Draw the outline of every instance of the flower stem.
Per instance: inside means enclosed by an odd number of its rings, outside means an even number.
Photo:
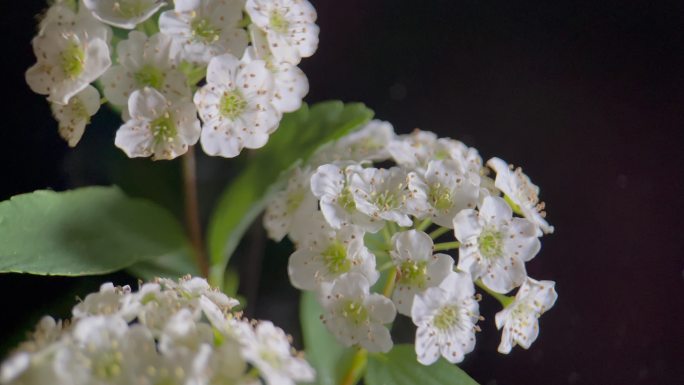
[[[460,243],[456,241],[452,241],[454,242],[450,242],[438,243],[434,245],[434,251],[441,251],[457,249],[460,247]]]
[[[484,285],[481,280],[478,280],[474,283],[480,288],[499,301],[504,308],[514,301],[514,298],[503,294],[497,293],[493,291]]]
[[[426,219],[419,223],[415,228],[419,231],[425,231],[432,223],[432,221],[428,218],[426,218]]]
[[[384,296],[389,298],[391,296],[394,289],[397,273],[397,268],[390,270],[387,279],[385,286],[383,290],[383,294]]]
[[[203,240],[200,221],[196,177],[196,163],[194,147],[190,146],[186,154],[182,157],[183,163],[183,176],[185,207],[185,217],[187,229],[193,249],[195,261],[202,277],[208,277],[209,271],[209,264]]]
[[[451,229],[444,227],[440,227],[430,233],[429,234],[429,235],[433,240],[446,233],[450,231],[451,231]]]
[[[342,380],[341,385],[353,385],[357,383],[361,377],[366,367],[367,363],[367,356],[368,352],[364,348],[359,348],[353,357],[351,364],[345,375]]]

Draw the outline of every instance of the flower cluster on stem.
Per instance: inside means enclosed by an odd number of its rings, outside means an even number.
[[[484,163],[477,150],[455,140],[438,137],[430,132],[417,130],[407,135],[396,135],[389,122],[373,121],[319,150],[305,165],[293,170],[287,186],[275,195],[264,214],[264,225],[272,239],[279,241],[287,235],[297,248],[290,256],[288,270],[292,284],[299,289],[315,292],[324,312],[320,319],[343,346],[359,346],[369,352],[387,352],[392,348],[391,325],[398,314],[410,317],[416,327],[415,348],[419,362],[428,365],[443,357],[454,364],[474,349],[480,316],[476,286],[500,301],[504,307],[496,316],[496,326],[503,331],[500,353],[508,353],[515,344],[528,348],[538,335],[538,317],[553,305],[557,297],[552,281],[537,281],[527,276],[525,265],[537,255],[541,248],[540,238],[554,230],[545,220],[544,204],[538,201],[539,188],[522,172],[497,157]],[[508,296],[517,289],[515,297]]]
[[[89,295],[72,309],[73,317],[70,321],[57,321],[47,315],[40,321],[30,340],[22,344],[0,367],[0,384],[24,385],[43,384],[166,384],[170,385],[251,384],[287,385],[313,381],[314,371],[299,353],[293,350],[290,337],[269,321],[252,321],[242,318],[240,313],[230,310],[239,303],[209,286],[204,279],[187,277],[177,281],[162,279],[143,284],[136,293],[127,286],[121,287],[108,283],[102,285],[100,291]]]
[[[46,95],[59,126],[59,134],[73,147],[79,142],[90,119],[105,101],[120,111],[124,123],[116,134],[115,144],[130,157],[151,157],[155,159],[172,159],[181,155],[199,141],[206,154],[233,158],[243,150],[263,147],[277,127],[284,113],[297,110],[309,90],[307,77],[298,66],[301,60],[314,54],[318,45],[318,29],[315,10],[307,0],[178,0],[171,2],[152,0],[58,0],[43,14],[38,34],[33,40],[33,49],[38,62],[26,72],[26,81],[35,93]]]

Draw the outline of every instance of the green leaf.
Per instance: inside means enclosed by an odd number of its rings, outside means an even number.
[[[429,366],[424,366],[417,361],[413,344],[401,344],[395,346],[388,354],[370,354],[365,379],[366,385],[440,385],[444,384],[457,385],[479,385],[475,381],[456,365],[452,364],[441,358],[435,363]]]
[[[248,162],[247,166],[232,182],[221,195],[208,226],[208,246],[212,267],[210,278],[214,285],[221,287],[225,269],[231,256],[248,227],[258,216],[264,208],[269,196],[276,191],[280,174],[289,168],[299,160],[305,161],[313,152],[323,144],[340,137],[370,120],[374,113],[360,103],[345,104],[339,101],[329,101],[316,104],[310,108],[305,104],[296,112],[285,114],[278,129],[271,137],[265,147],[255,152]]]
[[[320,316],[323,312],[315,297],[314,292],[303,292],[300,304],[300,319],[302,327],[303,340],[306,354],[307,361],[315,368],[317,376],[316,385],[335,385],[339,383],[341,378],[351,362],[351,358],[354,352],[353,349],[342,347],[321,321]]]
[[[193,260],[193,257],[188,250],[182,250],[182,252],[168,254],[155,258],[136,263],[126,269],[129,273],[135,277],[146,281],[150,281],[156,278],[164,278],[177,279],[186,275],[200,276],[201,274]]]
[[[0,272],[13,272],[46,275],[76,276],[102,274],[122,269],[141,261],[187,251],[188,245],[181,227],[177,220],[164,209],[148,201],[126,197],[118,187],[88,187],[64,192],[42,191],[19,195],[0,203]]]

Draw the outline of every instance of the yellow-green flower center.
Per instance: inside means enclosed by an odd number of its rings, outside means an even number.
[[[159,143],[166,142],[171,142],[177,135],[177,129],[173,120],[168,112],[151,122],[151,128],[154,138],[155,142]]]
[[[192,33],[194,38],[206,44],[210,44],[216,42],[219,38],[221,33],[221,29],[215,26],[207,19],[201,18],[203,19],[194,20],[191,25],[192,29]]]
[[[453,198],[451,190],[443,186],[439,183],[430,186],[428,197],[433,206],[437,209],[442,211],[450,209],[453,205]]]
[[[341,309],[341,315],[346,319],[357,325],[359,325],[368,321],[368,312],[366,308],[362,304],[352,300],[347,300],[342,304]]]
[[[149,86],[160,91],[164,83],[165,77],[164,72],[155,67],[150,65],[146,65],[135,74],[134,77],[137,83],[142,86]]]
[[[353,196],[349,187],[345,187],[340,194],[338,200],[338,204],[343,208],[349,213],[353,212],[356,207],[354,201]]]
[[[229,119],[233,120],[238,117],[243,113],[247,106],[247,102],[246,101],[239,91],[235,90],[236,91],[226,91],[223,95],[220,102],[220,111],[221,115]]]
[[[327,249],[323,251],[322,256],[326,267],[329,272],[336,275],[348,272],[351,267],[351,261],[347,259],[347,250],[344,244],[338,241],[334,241]]]
[[[85,51],[78,42],[71,40],[61,53],[60,64],[65,75],[70,78],[74,78],[80,75],[83,71],[85,67]]]
[[[497,258],[503,256],[503,243],[504,237],[502,233],[498,231],[491,229],[484,229],[480,235],[478,239],[479,250],[482,255],[487,258]]]
[[[147,8],[143,2],[139,0],[119,0],[114,3],[113,8],[114,11],[124,18],[132,18],[142,16],[145,12]]]
[[[437,329],[444,330],[451,328],[458,320],[458,309],[454,306],[446,306],[441,308],[435,316],[433,320],[433,324]]]
[[[283,34],[287,32],[289,27],[289,22],[278,10],[274,10],[271,14],[269,20],[269,25],[271,29],[278,33]]]
[[[292,191],[287,195],[286,204],[286,212],[290,214],[294,213],[299,207],[304,199],[306,193],[304,189],[297,189],[299,190]]]
[[[115,349],[103,353],[94,359],[93,366],[93,373],[99,378],[105,380],[110,380],[118,377],[121,373],[121,364],[123,360],[123,354],[119,351]]]
[[[379,193],[374,196],[374,205],[384,211],[392,210],[399,206],[399,200],[394,192],[388,191],[384,191]]]
[[[399,281],[400,283],[420,288],[424,288],[426,283],[427,271],[427,261],[417,261],[408,260],[403,262],[399,267],[400,276]]]

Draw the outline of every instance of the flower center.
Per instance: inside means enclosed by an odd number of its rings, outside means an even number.
[[[374,200],[374,204],[379,208],[385,211],[391,210],[397,208],[399,205],[399,201],[394,193],[387,190],[375,195]]]
[[[484,229],[480,235],[478,239],[479,250],[482,255],[487,258],[495,258],[499,257],[503,255],[503,233],[492,229]]]
[[[83,72],[85,65],[85,52],[81,46],[79,45],[77,41],[71,40],[66,47],[61,53],[60,63],[63,71],[68,78],[74,78],[78,76]]]
[[[134,77],[137,83],[142,86],[149,86],[160,91],[164,83],[165,77],[164,73],[156,67],[150,65],[146,65],[139,71],[134,75]]]
[[[274,10],[271,14],[269,20],[269,25],[271,29],[278,33],[282,34],[286,33],[289,27],[289,22],[278,10]]]
[[[426,283],[427,267],[427,261],[421,261],[417,262],[409,260],[402,262],[399,268],[400,274],[399,282],[402,283],[420,288],[424,288]]]
[[[450,209],[453,205],[453,197],[451,191],[447,188],[438,183],[435,184],[430,186],[428,197],[432,204],[435,208],[442,211]]]
[[[220,38],[221,29],[213,25],[208,19],[203,18],[193,21],[191,25],[192,29],[192,33],[195,38],[196,39],[206,44],[210,44],[215,42]]]
[[[305,189],[299,189],[290,192],[287,196],[286,203],[286,212],[290,214],[294,213],[298,209],[305,197],[306,193]]]
[[[121,374],[121,364],[123,360],[123,356],[121,352],[114,349],[114,350],[103,353],[93,361],[93,373],[98,377],[105,380],[117,377]]]
[[[357,325],[367,322],[368,318],[368,313],[366,308],[362,304],[352,300],[348,300],[344,302],[341,308],[341,313],[344,318],[353,323]]]
[[[247,103],[243,96],[236,90],[234,91],[227,91],[224,93],[220,103],[220,111],[223,116],[229,119],[233,120],[241,115],[247,107]]]
[[[338,241],[334,241],[322,254],[325,265],[328,271],[333,274],[338,275],[349,271],[351,267],[351,261],[347,259],[347,250],[345,246]]]
[[[137,0],[122,0],[114,2],[113,6],[113,10],[117,13],[124,18],[131,18],[140,16],[144,14],[146,10],[146,6],[145,6],[143,1]]]
[[[339,205],[343,208],[350,214],[356,208],[352,193],[349,187],[345,187],[340,194],[338,200]]]
[[[458,320],[458,309],[454,306],[445,306],[440,309],[437,314],[433,319],[433,323],[435,327],[441,330],[446,330],[453,326]]]
[[[155,142],[159,143],[166,142],[171,142],[175,138],[177,134],[177,130],[175,125],[168,112],[165,113],[165,114],[151,122],[151,128],[154,138]]]

